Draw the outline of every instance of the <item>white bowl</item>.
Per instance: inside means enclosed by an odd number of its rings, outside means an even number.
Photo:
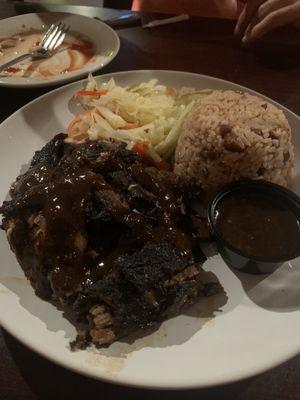
[[[39,87],[60,84],[86,76],[90,73],[100,69],[112,61],[119,51],[120,43],[118,36],[113,29],[101,21],[84,16],[66,13],[52,13],[31,13],[5,19],[0,22],[0,37],[4,37],[27,32],[31,29],[46,31],[51,24],[61,21],[71,26],[70,31],[88,38],[95,45],[95,60],[87,63],[83,68],[61,75],[44,78],[10,76],[0,77],[0,86],[19,87]]]

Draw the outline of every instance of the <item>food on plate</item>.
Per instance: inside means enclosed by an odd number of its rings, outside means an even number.
[[[9,243],[27,277],[39,296],[73,312],[83,325],[74,344],[73,348],[83,348],[92,343],[98,346],[107,345],[130,333],[153,325],[179,312],[184,306],[193,302],[200,296],[206,296],[216,293],[219,288],[218,283],[203,281],[201,266],[206,259],[198,245],[206,223],[188,209],[187,200],[195,195],[195,188],[186,184],[175,174],[150,167],[134,152],[126,149],[122,142],[100,140],[77,143],[66,143],[66,135],[59,134],[34,155],[28,171],[17,178],[11,189],[11,200],[4,202],[0,210],[3,215],[2,226],[6,232]]]
[[[34,155],[28,171],[17,178],[11,189],[11,200],[5,201],[0,209],[3,216],[2,226],[6,232],[9,243],[26,275],[38,295],[73,313],[82,324],[72,348],[84,348],[92,343],[98,346],[107,345],[137,330],[146,328],[180,312],[184,306],[194,302],[200,297],[218,293],[219,284],[208,280],[201,266],[206,259],[200,247],[201,242],[211,239],[205,217],[201,218],[190,205],[195,198],[204,206],[208,194],[226,183],[242,179],[265,179],[286,186],[290,181],[294,158],[290,126],[282,111],[266,101],[244,92],[200,90],[189,88],[177,89],[159,84],[155,79],[128,87],[118,86],[113,79],[99,85],[90,77],[87,86],[74,95],[85,110],[68,125],[67,134],[59,134]],[[217,210],[216,227],[228,242],[239,250],[257,256],[274,256],[293,251],[300,243],[298,219],[276,199],[270,203],[262,197],[243,197],[225,200]],[[293,232],[294,238],[286,243],[287,232]],[[268,236],[268,245],[264,240]]]
[[[139,152],[142,156],[150,158],[158,165],[164,160],[168,161],[173,155],[181,129],[182,122],[186,116],[212,90],[197,90],[185,87],[178,89],[168,86],[162,85],[155,79],[128,87],[120,87],[112,78],[107,82],[99,84],[90,76],[87,86],[75,94],[76,98],[80,101],[85,111],[74,119],[68,127],[68,136],[76,142],[88,138],[92,140],[111,138],[125,142],[128,148]]]
[[[33,60],[27,59],[20,63],[6,69],[2,74],[9,76],[31,77],[38,78],[45,78],[68,73],[77,70],[81,68],[94,59],[95,53],[94,45],[87,39],[76,34],[67,34],[65,39],[58,49],[51,57],[41,60]],[[32,31],[24,33],[18,34],[8,37],[0,38],[0,64],[5,63],[18,56],[33,51],[38,47],[45,32]]]
[[[272,193],[268,196],[264,193],[255,193],[248,192],[230,196],[219,203],[215,213],[215,222],[216,228],[224,239],[232,246],[242,252],[254,257],[271,258],[283,258],[295,255],[300,252],[300,236],[299,219],[289,203]]]
[[[113,79],[99,85],[91,76],[88,83],[84,89],[77,92],[75,96],[80,102],[85,111],[69,123],[68,131],[69,141],[79,142],[87,138],[94,140],[111,138],[125,142],[128,148],[134,150],[158,168],[164,169],[171,168],[174,162],[174,172],[183,178],[201,185],[203,189],[210,192],[216,190],[224,184],[241,179],[263,179],[287,186],[291,179],[294,158],[290,126],[282,111],[265,100],[245,92],[200,90],[185,87],[178,89],[159,84],[155,79],[128,87],[118,86]]]
[[[291,130],[288,122],[282,111],[262,98],[244,92],[226,91],[216,91],[204,98],[196,108],[184,119],[175,154],[174,172],[180,176],[185,177],[189,180],[199,184],[207,191],[214,191],[226,183],[242,179],[264,179],[284,186],[288,185],[291,179],[294,155],[291,139]]]

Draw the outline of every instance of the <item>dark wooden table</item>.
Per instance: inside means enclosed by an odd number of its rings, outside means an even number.
[[[258,91],[278,101],[300,115],[300,33],[291,29],[284,29],[273,34],[260,43],[247,49],[242,48],[232,35],[234,23],[229,21],[195,18],[190,21],[145,31],[140,27],[134,27],[118,30],[121,41],[121,49],[117,58],[101,72],[110,72],[135,69],[166,69],[181,70],[205,74],[233,81]],[[133,400],[144,399],[153,400],[163,398],[175,400],[184,398],[188,400],[204,399],[275,400],[283,399],[290,400],[300,399],[300,356],[266,373],[248,380],[225,386],[203,390],[171,392],[140,390],[117,386],[92,380],[68,371],[35,354],[2,330],[0,334],[0,400],[24,399],[28,400],[43,399],[96,398],[115,399],[120,398]],[[1,105],[0,110],[0,120],[4,119],[24,104],[51,89],[19,90],[0,88]],[[4,3],[0,1],[0,19],[17,14],[13,5]],[[145,20],[152,16],[144,15]]]

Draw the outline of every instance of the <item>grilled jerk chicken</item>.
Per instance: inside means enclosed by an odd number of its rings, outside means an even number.
[[[184,305],[194,302],[200,295],[213,294],[219,285],[205,284],[199,279],[199,270],[205,258],[198,245],[199,227],[187,211],[184,200],[191,190],[183,185],[173,173],[167,172],[163,173],[144,164],[134,152],[125,149],[124,144],[107,141],[90,141],[80,144],[65,143],[65,134],[60,134],[34,155],[29,170],[17,178],[11,189],[11,200],[4,202],[0,210],[3,215],[2,226],[5,230],[11,247],[37,295],[71,310],[87,328],[79,333],[73,347],[84,347],[91,342],[99,346],[108,344],[136,330],[148,327],[179,312]]]

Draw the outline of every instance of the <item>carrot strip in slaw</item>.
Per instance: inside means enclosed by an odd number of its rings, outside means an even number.
[[[98,97],[104,95],[108,93],[108,90],[106,89],[100,89],[98,90],[81,90],[75,93],[75,97],[82,96],[96,96]]]
[[[175,93],[175,91],[173,87],[169,86],[167,86],[166,89],[166,93],[172,95],[176,94]]]
[[[155,161],[149,152],[149,147],[148,143],[144,142],[138,142],[132,147],[132,151],[133,151],[139,154],[141,158],[157,168],[157,169],[170,171],[172,169],[171,168],[170,164],[165,161],[161,159],[160,161]]]
[[[144,157],[146,154],[148,148],[148,144],[144,142],[139,142],[133,145],[132,150],[139,154],[142,157]]]
[[[91,115],[94,110],[89,110],[85,112],[84,113],[79,115],[72,120],[67,129],[67,134],[69,137],[73,137],[74,135],[72,131],[75,125],[80,122],[82,121],[83,117]]]

